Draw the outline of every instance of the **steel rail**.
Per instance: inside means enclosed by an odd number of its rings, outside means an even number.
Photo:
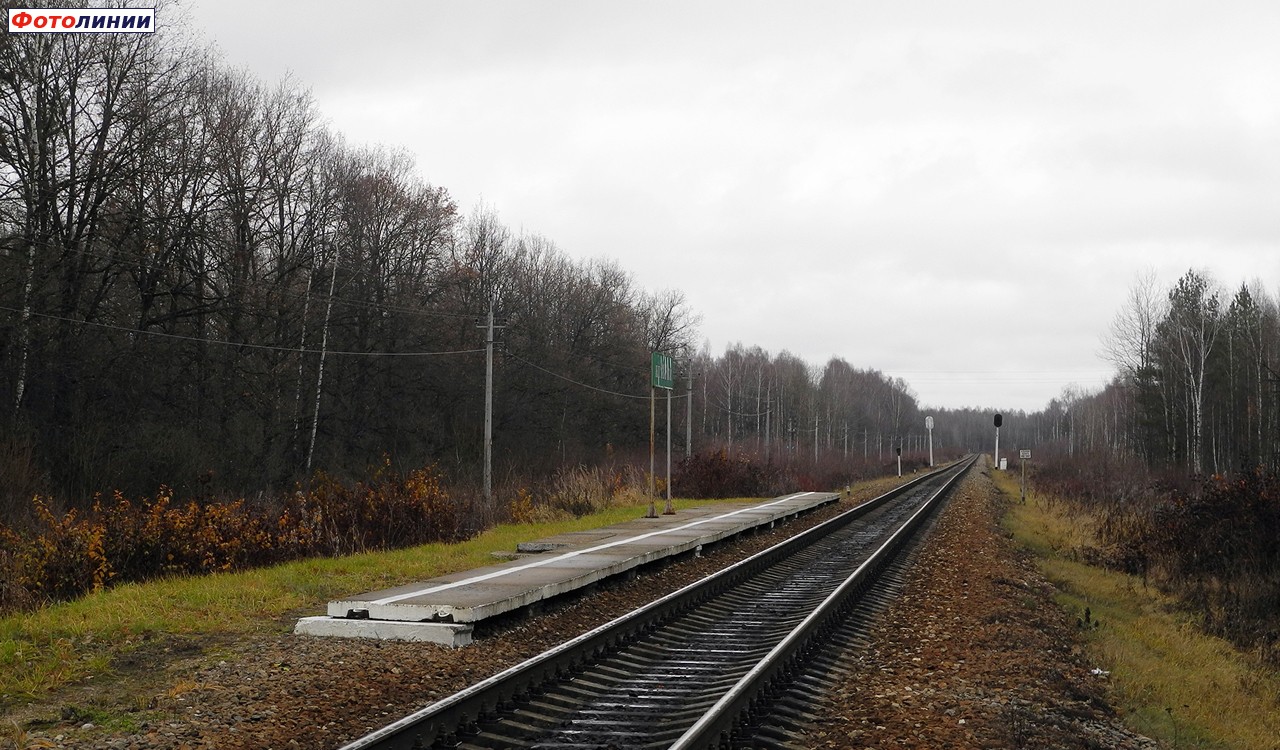
[[[959,480],[975,459],[971,458],[831,594],[798,625],[671,746],[669,750],[688,750],[719,746],[730,739],[747,716],[747,722],[780,687],[778,683],[786,678],[815,644],[815,639],[829,631],[834,623],[888,562],[897,550],[906,543],[934,509],[936,504]]]
[[[526,697],[543,684],[578,671],[583,665],[599,656],[616,650],[638,639],[664,622],[733,586],[827,534],[873,511],[922,484],[955,469],[958,463],[923,475],[778,544],[548,650],[345,745],[339,750],[415,750],[430,746],[439,740],[453,738],[459,732],[493,714],[501,707]]]

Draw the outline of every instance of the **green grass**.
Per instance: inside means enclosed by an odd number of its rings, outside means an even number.
[[[600,527],[639,517],[645,506],[620,506],[575,519],[527,525],[502,525],[463,543],[427,545],[396,551],[304,560],[244,572],[172,578],[140,584],[127,584],[71,602],[0,619],[0,708],[24,700],[41,698],[61,687],[91,677],[111,674],[114,660],[159,640],[199,641],[200,647],[248,634],[289,632],[297,615],[323,614],[326,602],[345,595],[394,586],[495,563],[492,552],[514,550],[517,543],[561,533]],[[677,500],[677,510],[708,504],[704,501]]]
[[[1229,642],[1203,634],[1192,617],[1178,609],[1176,602],[1133,577],[1071,560],[1071,549],[1092,541],[1089,520],[1067,514],[1064,504],[1050,506],[1033,501],[1012,506],[1003,524],[1022,545],[1036,553],[1042,572],[1059,588],[1058,603],[1080,618],[1087,607],[1098,626],[1088,631],[1088,654],[1099,668],[1109,671],[1119,709],[1132,728],[1176,748],[1229,748],[1241,750],[1276,750],[1280,743],[1280,676],[1251,655],[1239,652]],[[997,475],[997,482],[1005,493],[1017,498],[1016,479]]]

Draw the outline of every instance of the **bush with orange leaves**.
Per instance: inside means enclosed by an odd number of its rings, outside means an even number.
[[[133,502],[116,491],[109,500],[96,496],[90,510],[54,513],[45,499],[34,498],[35,530],[25,534],[0,526],[0,611],[25,609],[42,602],[66,600],[122,582],[141,581],[172,574],[194,574],[245,569],[308,556],[343,554],[464,538],[461,514],[433,469],[419,469],[401,477],[386,459],[367,481],[346,485],[322,474],[287,498],[277,514],[249,508],[245,501],[175,503],[172,490],[163,486],[155,497]]]
[[[346,485],[319,471],[307,491],[298,491],[288,500],[277,524],[276,536],[284,556],[333,555],[402,547],[433,541],[453,541],[465,538],[460,507],[441,486],[439,475],[432,469],[417,469],[402,477],[391,469],[389,460],[385,459],[383,465],[375,471],[369,481]]]

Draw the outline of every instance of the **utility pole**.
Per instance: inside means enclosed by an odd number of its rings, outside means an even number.
[[[765,434],[764,445],[766,462],[769,458],[771,453],[771,442],[772,438],[771,429],[772,403],[772,380],[767,387],[765,410]]]
[[[819,421],[818,416],[815,412],[814,421],[814,432],[815,436],[814,447],[814,461],[816,466],[819,460]]]
[[[693,363],[692,352],[690,352],[687,379],[688,386],[687,399],[686,438],[686,459],[691,458],[692,444],[692,413],[693,391]]]
[[[492,502],[492,436],[493,414],[493,352],[495,340],[495,329],[506,327],[495,325],[494,304],[491,299],[487,317],[487,323],[476,326],[487,329],[486,336],[486,376],[484,440],[483,491],[483,496],[486,502]]]

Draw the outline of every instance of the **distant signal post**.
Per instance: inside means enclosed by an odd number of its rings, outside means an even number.
[[[934,418],[931,416],[927,416],[925,422],[926,429],[928,433],[929,467],[934,467],[934,461],[932,439],[932,433],[934,426]]]

